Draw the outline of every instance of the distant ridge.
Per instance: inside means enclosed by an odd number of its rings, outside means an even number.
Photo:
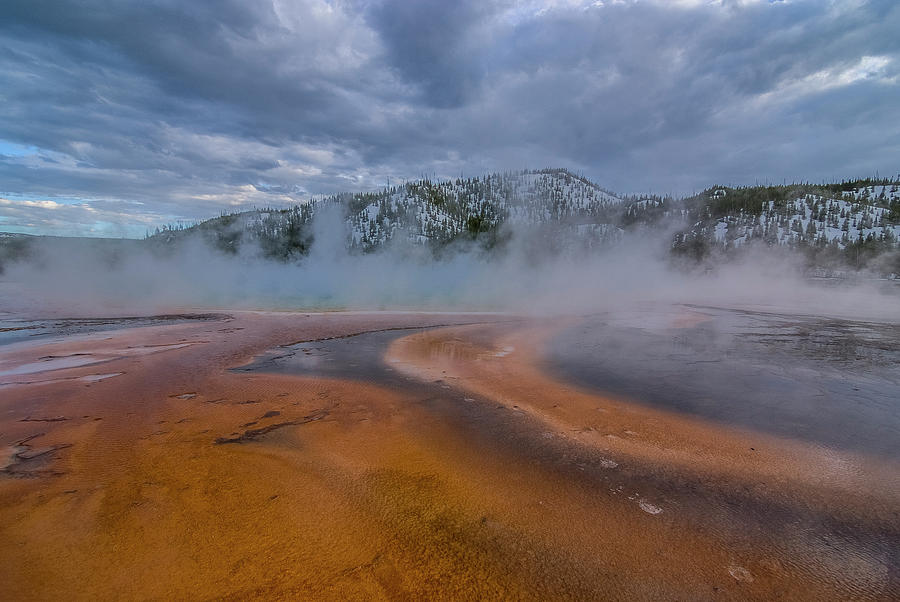
[[[821,185],[801,184],[737,187],[715,186],[688,198],[618,195],[566,169],[550,168],[490,174],[478,177],[433,181],[427,178],[373,192],[343,193],[305,202],[286,209],[256,209],[216,217],[191,226],[165,226],[139,242],[161,253],[195,237],[228,254],[248,247],[271,259],[288,260],[309,254],[316,235],[315,217],[329,213],[345,230],[333,233],[349,253],[370,253],[389,246],[405,245],[428,249],[437,257],[461,244],[489,253],[498,252],[514,237],[526,239],[533,255],[573,251],[593,253],[628,238],[667,248],[673,258],[713,265],[759,245],[800,254],[810,270],[825,273],[868,269],[892,278],[900,275],[900,179],[861,179]],[[0,235],[0,265],[22,255],[38,237]]]

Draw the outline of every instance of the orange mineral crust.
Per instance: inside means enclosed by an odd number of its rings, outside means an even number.
[[[589,393],[556,381],[542,370],[536,349],[560,324],[481,314],[351,313],[236,313],[218,320],[141,327],[0,346],[0,599],[498,599],[889,599],[897,597],[898,468],[895,462],[813,449],[804,443],[746,432]],[[239,370],[265,352],[303,341],[320,341],[380,330],[396,335],[384,358],[384,379],[346,366],[346,376]]]

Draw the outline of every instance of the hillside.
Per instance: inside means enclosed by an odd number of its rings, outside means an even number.
[[[876,183],[862,181],[833,186],[791,185],[787,186],[734,188],[714,187],[682,203],[691,225],[675,235],[672,246],[675,253],[701,259],[717,253],[737,253],[744,247],[757,244],[794,249],[804,253],[810,266],[822,270],[833,268],[857,269],[870,268],[887,273],[900,274],[900,263],[896,257],[900,238],[900,184],[888,181]]]
[[[391,244],[425,245],[437,253],[457,241],[475,241],[489,249],[503,241],[513,231],[533,231],[534,235],[549,239],[548,244],[596,246],[614,242],[623,236],[617,225],[625,200],[562,168],[488,175],[483,177],[434,182],[426,179],[372,193],[340,194],[282,210],[257,210],[219,217],[188,228],[165,228],[149,237],[152,241],[172,243],[187,236],[199,235],[220,249],[234,252],[245,243],[257,244],[267,256],[284,258],[309,251],[314,233],[312,218],[328,208],[337,208],[344,217],[347,228],[346,243],[351,252],[370,252]]]
[[[801,256],[810,273],[831,275],[863,270],[890,277],[900,276],[900,181],[867,179],[820,185],[799,184],[734,188],[717,185],[687,199],[653,196],[630,197],[617,195],[563,168],[513,172],[437,182],[425,179],[369,193],[346,193],[309,201],[286,209],[255,210],[220,216],[189,227],[163,227],[139,243],[157,253],[170,253],[196,238],[228,254],[250,249],[272,259],[287,260],[308,255],[317,237],[326,236],[349,253],[370,253],[386,248],[425,248],[437,257],[463,246],[487,253],[503,253],[511,243],[535,260],[561,253],[595,253],[625,240],[653,245],[690,265],[698,263],[709,267],[739,256],[749,248],[766,247]],[[52,237],[7,236],[0,240],[0,265],[26,255],[37,239],[49,241]],[[91,248],[115,257],[123,243],[93,241]]]

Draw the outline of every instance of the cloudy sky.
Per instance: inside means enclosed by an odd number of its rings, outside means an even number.
[[[423,174],[452,177],[498,170],[558,166],[582,172],[605,187],[620,192],[688,193],[712,185],[828,179],[900,172],[900,6],[896,0],[614,0],[596,1],[384,0],[3,0],[0,4],[0,231],[135,237],[162,223],[202,218],[253,206],[280,206],[324,193],[372,189]]]

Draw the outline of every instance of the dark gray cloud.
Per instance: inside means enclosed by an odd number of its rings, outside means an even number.
[[[381,187],[388,177],[451,176],[525,167],[562,166],[580,170],[610,188],[624,192],[689,192],[717,182],[740,184],[763,180],[832,178],[898,171],[900,124],[900,5],[892,0],[768,1],[630,0],[601,2],[337,0],[224,0],[213,4],[167,0],[7,0],[0,5],[0,199],[0,229],[65,231],[65,223],[133,224],[129,234],[168,220],[199,218],[246,206],[287,204],[314,194]]]
[[[435,108],[452,108],[461,106],[476,95],[486,74],[486,60],[492,51],[491,44],[493,19],[502,6],[489,2],[447,2],[443,0],[423,0],[412,2],[382,0],[369,5],[366,12],[367,21],[379,35],[385,47],[388,67],[419,88],[423,102]]]

